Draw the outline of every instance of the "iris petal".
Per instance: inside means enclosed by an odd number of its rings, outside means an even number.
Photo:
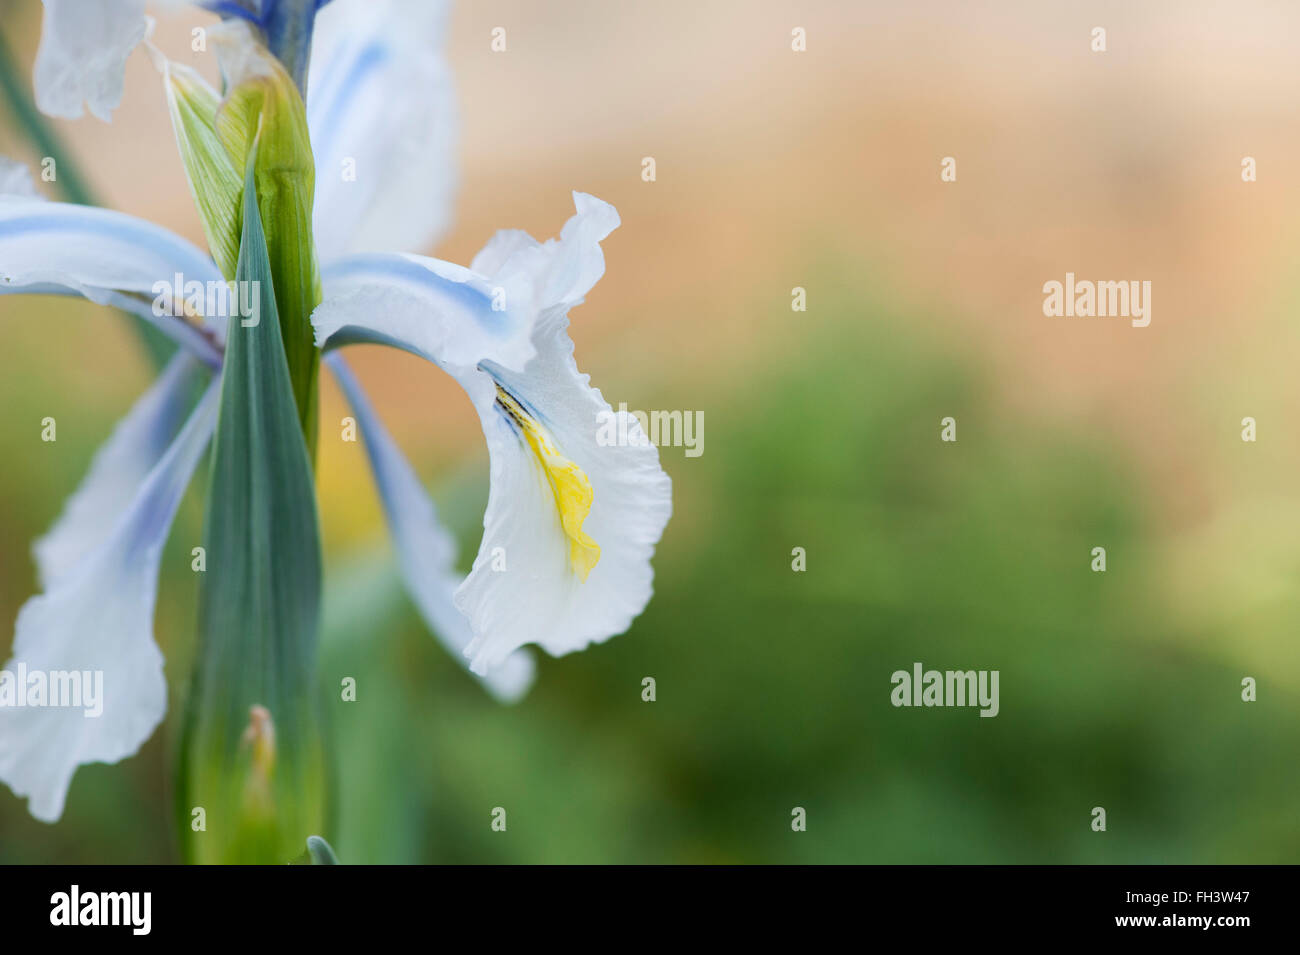
[[[646,439],[636,418],[623,411],[615,412],[576,366],[565,312],[553,309],[544,312],[533,335],[538,354],[521,373],[490,367],[462,381],[479,413],[489,448],[491,481],[482,541],[471,572],[456,593],[455,603],[469,618],[476,637],[467,650],[475,670],[489,668],[521,644],[536,643],[555,656],[574,651],[626,631],[653,594],[651,557],[671,514],[671,481],[661,467],[657,449]],[[555,488],[552,454],[583,476],[591,494],[576,537],[573,516]],[[504,387],[531,419],[526,429],[502,411],[496,395]],[[544,453],[527,437],[530,429],[544,429],[548,443]],[[601,441],[602,422],[605,431],[622,437],[614,444]]]
[[[0,197],[0,293],[77,294],[97,303],[116,306],[143,317],[213,368],[220,365],[226,315],[193,316],[185,305],[186,287],[204,290],[226,286],[212,259],[189,242],[154,224],[121,213],[78,205],[6,196]]]
[[[45,0],[42,32],[34,67],[33,84],[37,106],[47,115],[76,119],[83,115],[83,106],[99,119],[109,122],[111,111],[121,103],[126,58],[145,35],[145,0]]]
[[[28,797],[32,816],[51,823],[61,817],[70,781],[79,764],[118,761],[135,753],[162,719],[167,701],[162,657],[151,632],[161,552],[177,507],[214,428],[220,387],[212,384],[169,449],[155,466],[104,542],[59,578],[50,590],[27,601],[17,618],[12,658],[0,676],[0,777],[17,795]],[[37,674],[51,686],[63,675],[76,672],[100,680],[99,714],[83,706],[20,705],[4,696],[4,683],[31,703],[30,686],[18,686],[18,676]]]
[[[155,383],[136,403],[95,456],[89,472],[67,504],[55,525],[33,545],[42,587],[48,590],[76,569],[80,561],[106,539],[150,473],[161,460],[184,419],[198,363],[183,351],[172,358]]]
[[[355,0],[330,6],[317,16],[307,99],[308,117],[316,163],[315,241],[324,261],[355,251],[406,251],[427,249],[449,224],[456,178],[455,159],[458,119],[450,72],[441,54],[446,5],[442,0]]]
[[[467,618],[453,604],[453,594],[462,577],[455,572],[456,542],[438,519],[433,503],[412,468],[375,413],[359,382],[340,356],[333,355],[326,359],[355,413],[366,448],[398,559],[398,567],[407,589],[427,625],[462,666],[468,665],[463,652],[473,637]],[[534,676],[534,661],[526,651],[519,651],[479,678],[494,697],[503,702],[515,702],[527,692]]]
[[[397,345],[440,365],[466,389],[480,417],[490,454],[490,490],[482,541],[472,571],[456,592],[455,603],[468,617],[475,638],[465,650],[475,673],[489,672],[526,643],[537,643],[553,654],[570,652],[624,631],[650,598],[653,572],[649,561],[671,513],[671,483],[634,416],[614,411],[577,368],[568,331],[568,310],[580,302],[605,269],[600,243],[619,222],[613,207],[590,196],[574,193],[576,211],[557,240],[539,243],[520,231],[499,233],[466,270],[412,257],[368,259],[332,281],[327,270],[324,302],[313,317],[319,343],[370,341]],[[511,289],[505,300],[529,305],[504,319],[470,298],[485,286]],[[599,440],[603,422],[624,439],[612,446]]]
[[[323,271],[324,300],[311,316],[318,345],[329,350],[344,343],[371,342],[393,345],[443,365],[471,367],[487,357],[509,367],[521,367],[534,352],[529,336],[535,318],[532,285],[525,273],[511,272],[489,276],[442,261],[411,255],[382,253],[348,256],[326,265]]]

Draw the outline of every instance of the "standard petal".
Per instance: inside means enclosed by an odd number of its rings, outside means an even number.
[[[38,109],[49,115],[76,119],[83,115],[83,104],[100,120],[109,122],[111,111],[121,103],[126,58],[146,34],[145,0],[45,0],[42,33],[35,62],[33,82]]]
[[[408,591],[429,628],[459,663],[468,666],[464,652],[473,637],[467,618],[454,606],[453,595],[462,578],[455,570],[456,542],[439,521],[433,504],[413,470],[373,410],[356,377],[337,353],[326,359],[356,415],[395,548],[400,572]],[[531,686],[536,665],[527,651],[518,651],[479,678],[496,699],[509,704],[521,698]]]
[[[220,386],[212,384],[167,453],[158,462],[105,542],[45,593],[30,599],[18,613],[12,658],[0,676],[0,777],[19,797],[28,796],[31,815],[50,823],[61,817],[68,788],[77,765],[93,762],[115,762],[135,753],[164,717],[166,698],[163,659],[151,633],[160,554],[180,499],[214,429]],[[73,673],[80,674],[82,687],[98,686],[97,700],[82,699],[79,706],[53,706],[49,688],[70,680]],[[33,679],[46,684],[45,705],[34,705]]]
[[[428,249],[449,223],[456,180],[455,149],[459,121],[449,70],[441,54],[446,6],[442,0],[342,0],[321,11],[317,18],[307,101],[316,171],[315,238],[323,261],[356,251],[420,251]]]
[[[78,294],[96,303],[116,306],[146,319],[209,365],[219,367],[229,298],[224,307],[206,307],[218,291],[229,288],[210,258],[189,242],[152,223],[110,210],[10,196],[0,196],[0,293]]]
[[[33,545],[42,589],[52,589],[78,568],[79,562],[103,543],[148,476],[166,452],[183,421],[190,403],[198,361],[181,351],[172,358],[156,382],[118,424],[108,441],[97,451],[86,478],[68,500],[55,525]]]

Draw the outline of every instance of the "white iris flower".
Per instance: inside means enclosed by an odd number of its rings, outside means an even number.
[[[575,192],[576,212],[556,238],[541,244],[521,232],[499,232],[467,268],[389,249],[426,247],[446,224],[453,181],[454,101],[439,49],[443,4],[416,0],[339,0],[321,12],[313,43],[307,113],[318,174],[314,219],[325,299],[312,316],[317,338],[358,419],[406,587],[430,628],[503,702],[519,698],[532,681],[533,661],[521,647],[533,642],[554,655],[576,650],[624,631],[651,596],[651,555],[671,513],[671,484],[635,418],[614,411],[575,365],[567,315],[605,271],[600,243],[619,223],[613,206]],[[74,294],[140,315],[181,346],[155,383],[120,422],[55,524],[33,547],[43,591],[23,605],[7,671],[103,671],[104,701],[98,719],[72,708],[0,707],[0,777],[42,821],[58,820],[78,764],[116,761],[135,753],[165,716],[166,682],[152,627],[160,555],[178,505],[215,429],[226,328],[223,317],[177,317],[154,306],[159,281],[225,282],[212,256],[161,227],[118,212],[39,200],[21,171],[1,162],[0,293]],[[455,545],[418,478],[385,429],[336,349],[357,342],[387,343],[424,357],[456,378],[478,411],[490,451],[490,490],[480,551],[467,578],[455,572]],[[145,34],[142,0],[46,0],[46,17],[35,77],[39,106],[55,115],[78,115],[84,105],[104,120],[120,100],[122,63]],[[206,3],[207,7],[265,25],[277,0]],[[612,418],[628,442],[604,447],[596,435]],[[216,376],[195,403],[192,381],[201,368]],[[361,173],[351,182],[337,172],[344,159],[355,159]]]

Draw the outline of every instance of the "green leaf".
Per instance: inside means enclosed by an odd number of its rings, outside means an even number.
[[[310,836],[307,840],[307,849],[313,865],[336,865],[340,864],[335,852],[326,840],[319,836]]]
[[[191,193],[198,211],[210,251],[225,279],[233,279],[237,265],[242,229],[241,216],[244,161],[247,151],[232,154],[217,132],[217,115],[221,105],[219,97],[198,74],[188,68],[163,62],[164,82],[173,129],[185,168]]]
[[[250,161],[245,183],[242,237],[236,274],[260,307],[256,324],[246,326],[233,317],[228,332],[204,536],[208,564],[200,588],[198,652],[182,737],[177,795],[184,853],[189,861],[282,863],[299,854],[307,836],[325,828],[326,778],[317,696],[316,653],[321,584],[321,554],[312,474],[287,368],[269,260]],[[197,832],[198,809],[202,809],[205,829]]]

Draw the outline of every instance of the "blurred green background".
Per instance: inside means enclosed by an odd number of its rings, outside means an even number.
[[[704,455],[662,448],[676,509],[656,558],[655,598],[629,633],[575,656],[544,658],[532,693],[515,707],[496,706],[426,633],[398,584],[360,446],[321,440],[321,504],[329,558],[321,682],[357,678],[358,701],[330,703],[338,782],[338,827],[327,835],[344,862],[1295,862],[1300,855],[1300,677],[1294,630],[1300,605],[1296,423],[1296,185],[1275,174],[1240,183],[1242,154],[1276,171],[1300,150],[1276,76],[1297,69],[1277,38],[1300,14],[1261,4],[1251,17],[1196,3],[1163,20],[1116,5],[918,5],[824,3],[792,14],[784,3],[677,5],[681,15],[576,2],[489,2],[457,9],[448,45],[465,116],[459,221],[437,254],[464,263],[498,226],[555,235],[577,187],[615,202],[625,224],[606,244],[608,273],[574,317],[579,362],[614,405],[704,412]],[[0,617],[10,621],[36,586],[28,546],[54,519],[103,438],[149,380],[148,365],[122,319],[81,303],[1,297]],[[46,827],[0,789],[0,862],[172,862],[168,763],[193,642],[195,581],[187,566],[203,513],[198,486],[184,504],[164,557],[156,628],[173,692],[167,725],[132,760],[78,771],[62,822]],[[486,500],[486,455],[466,398],[429,366],[407,356],[357,348],[354,362],[471,557]],[[108,203],[198,236],[154,76],[133,59],[124,108],[108,128],[89,119],[57,127]],[[1041,284],[1066,272],[1155,282],[1152,327],[1056,322],[1041,316]],[[1001,714],[890,706],[890,674],[917,661],[938,669],[999,669]],[[33,2],[3,24],[10,47],[29,65],[39,18]],[[1112,59],[1092,58],[1086,42],[1094,20],[1110,28]],[[493,61],[485,37],[498,22],[511,29],[512,54]],[[0,130],[0,153],[32,157],[13,123]],[[788,50],[791,25],[806,25],[811,45],[802,60]],[[333,391],[322,406],[323,437],[345,411]],[[942,156],[958,156],[958,182],[939,183]],[[1258,444],[1240,442],[1242,416],[1261,421]],[[38,441],[43,416],[59,420],[58,443]],[[658,158],[659,181],[640,182],[642,156]],[[957,418],[958,442],[939,442],[939,421]],[[1090,572],[1092,547],[1107,547],[1108,572]],[[791,287],[808,289],[808,312],[790,311]],[[1242,677],[1259,681],[1258,702],[1241,702]],[[1108,831],[1090,830],[1092,807],[1106,807]],[[790,830],[794,806],[808,810],[807,832]],[[791,572],[794,546],[807,549],[807,572]],[[495,806],[508,810],[507,832],[489,828]],[[657,680],[657,701],[640,699],[645,676]]]

